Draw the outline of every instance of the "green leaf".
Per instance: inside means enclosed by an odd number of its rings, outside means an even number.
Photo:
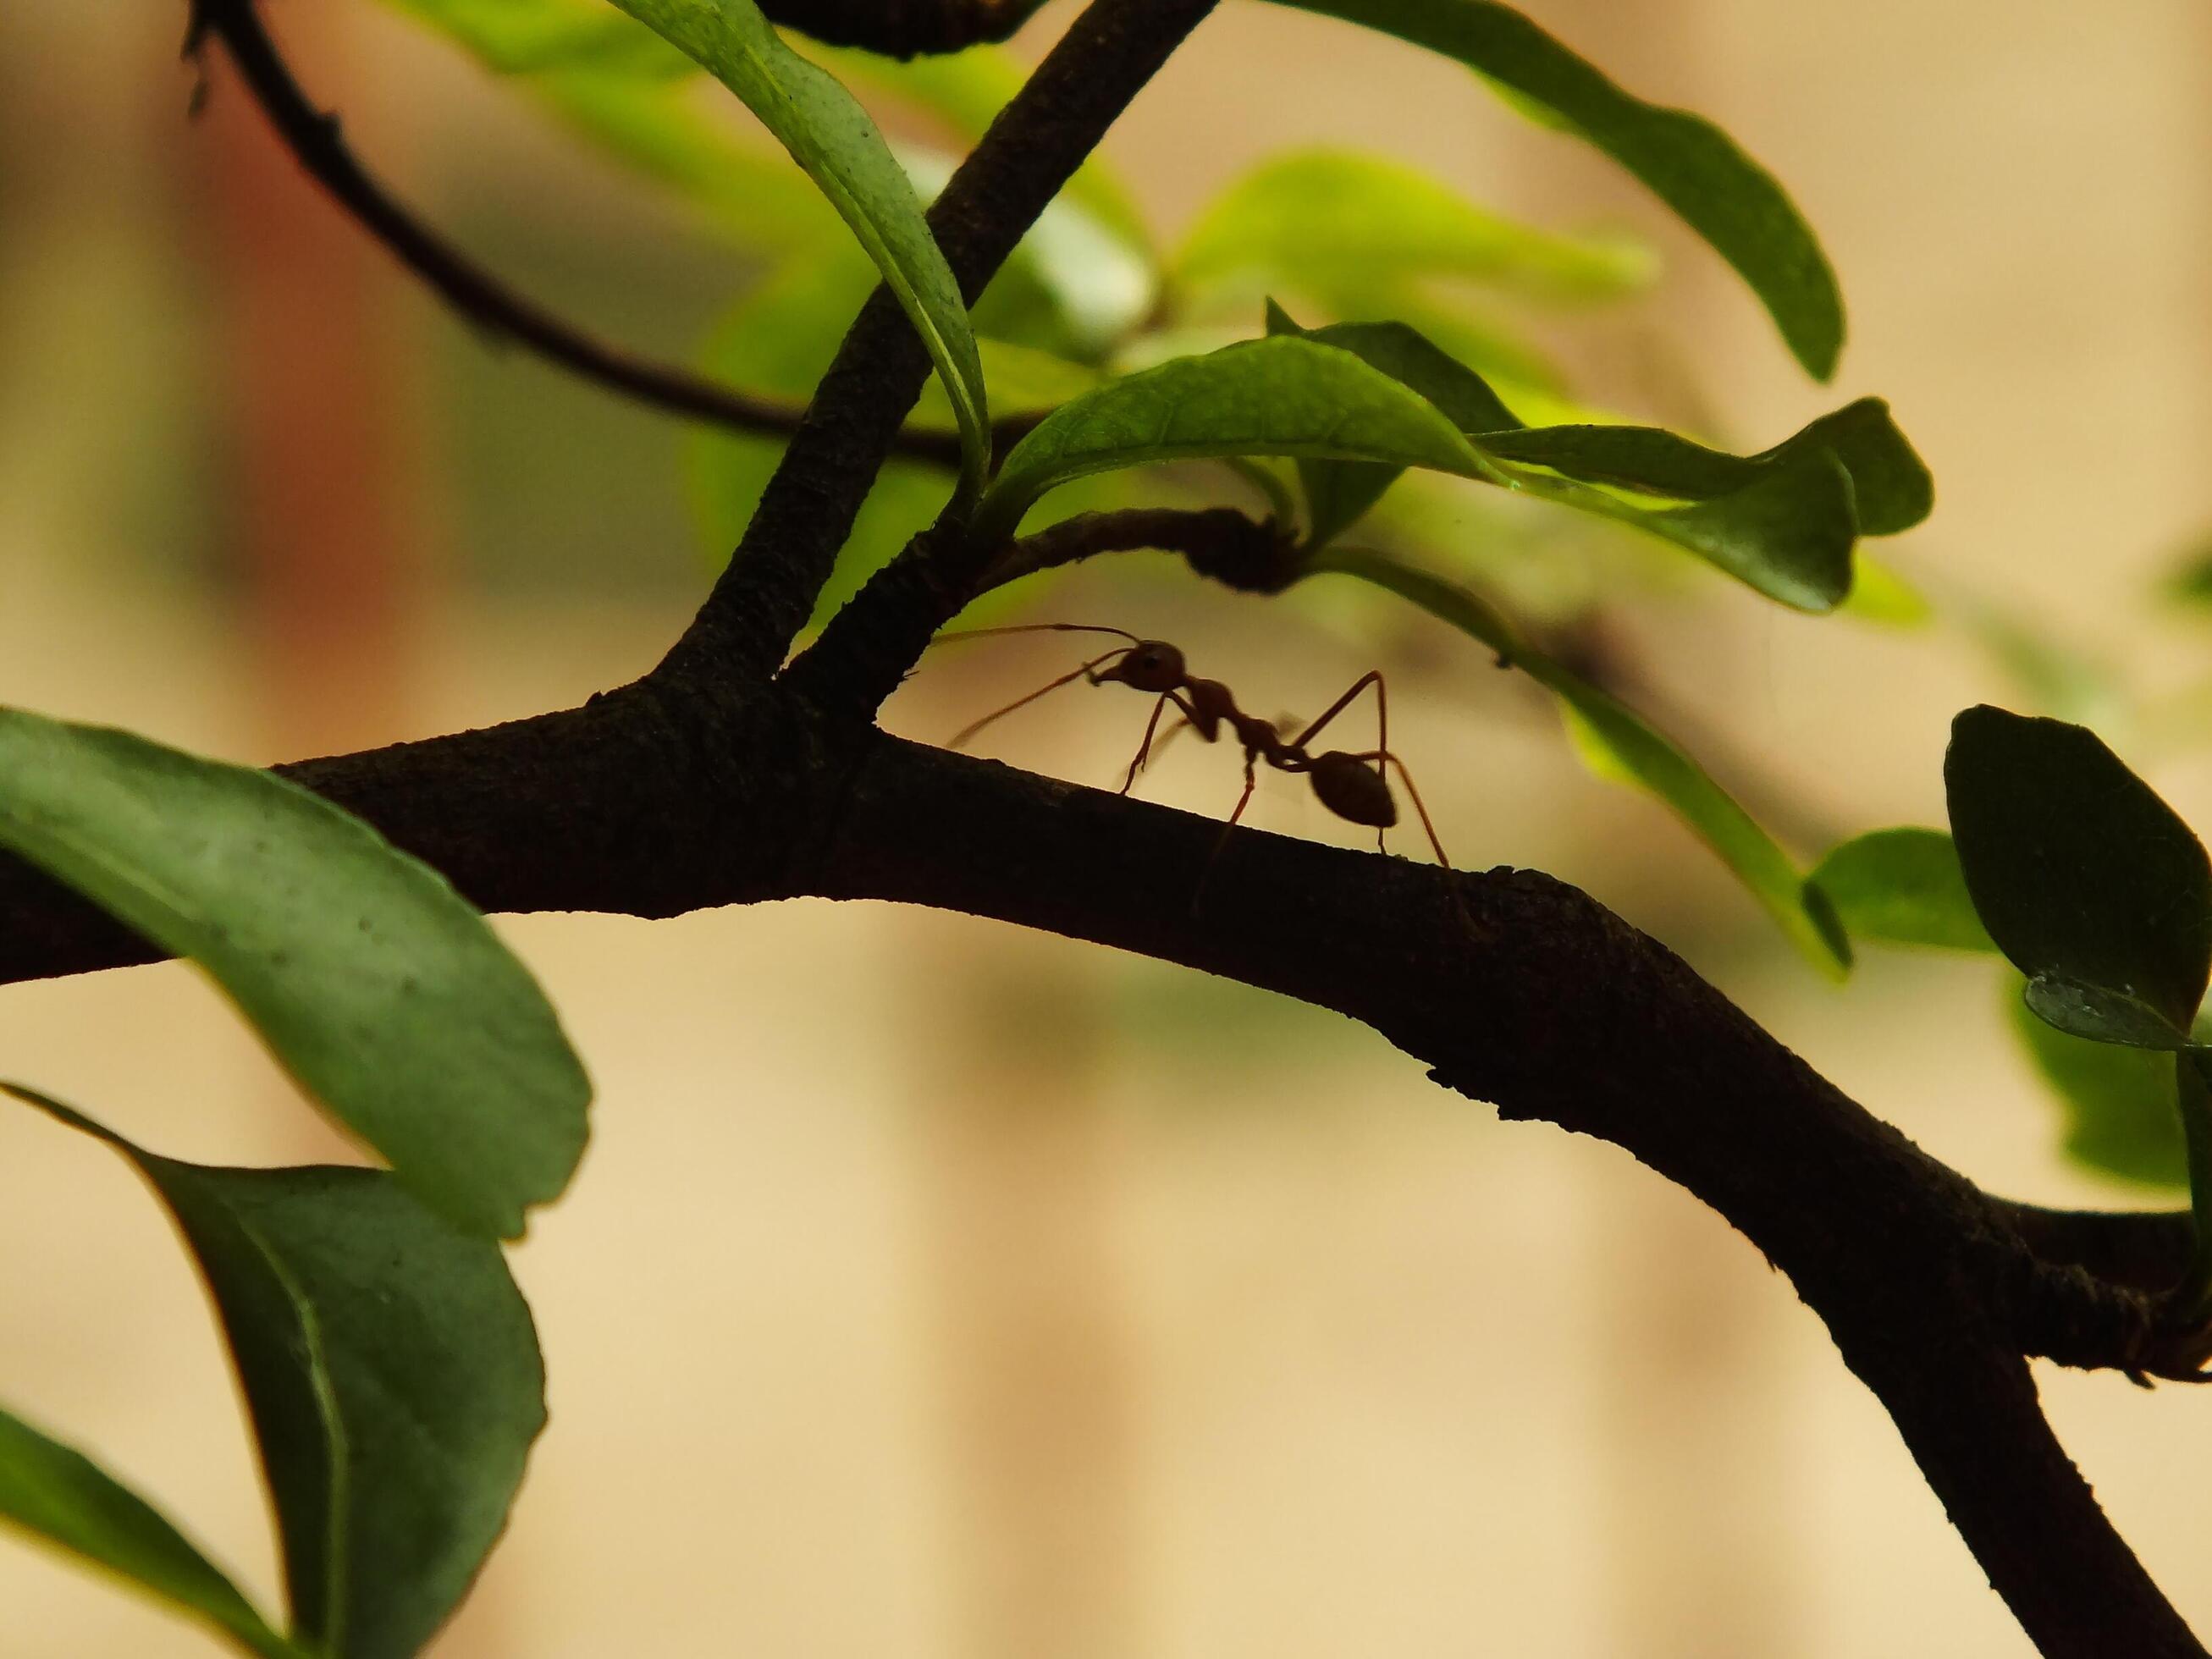
[[[2068,1034],[2051,1026],[2026,1006],[2019,981],[2008,977],[2005,999],[2008,1022],[2039,1073],[2057,1097],[2064,1111],[2063,1151],[2069,1158],[2091,1169],[2134,1182],[2167,1190],[2185,1190],[2188,1185],[2183,1130],[2176,1103],[2175,1059],[2172,1054],[2113,1045]]]
[[[1064,194],[1046,205],[976,301],[970,317],[975,333],[1094,363],[1103,360],[1155,309],[1158,283],[1151,262],[1086,208]],[[918,194],[933,203],[953,175],[955,158],[902,144],[896,153]]]
[[[1656,270],[1656,258],[1644,245],[1616,238],[1577,238],[1542,231],[1481,209],[1425,173],[1386,157],[1338,149],[1312,149],[1273,157],[1234,183],[1204,210],[1172,263],[1171,276],[1188,289],[1234,287],[1253,292],[1285,286],[1322,299],[1361,289],[1381,270],[1395,278],[1445,276],[1486,281],[1554,297],[1594,298],[1620,295],[1647,285]]]
[[[1309,331],[1297,324],[1271,298],[1265,303],[1267,336],[1310,339],[1343,349],[1419,393],[1464,434],[1517,425],[1517,419],[1485,382],[1414,330],[1396,322],[1341,323]],[[1323,548],[1365,514],[1402,473],[1402,467],[1364,463],[1303,459],[1297,464],[1308,507],[1308,545]]]
[[[1425,401],[1346,351],[1300,338],[1243,342],[1200,357],[1178,359],[1115,381],[1060,407],[1013,448],[975,514],[975,534],[988,542],[1006,538],[1033,501],[1054,486],[1086,474],[1162,461],[1255,455],[1372,459],[1468,475],[1479,474],[1486,465],[1449,422]]]
[[[901,61],[858,49],[828,47],[810,40],[799,42],[799,48],[852,85],[866,85],[934,118],[969,149],[1027,80],[1028,67],[1005,48],[986,45]],[[1110,231],[1127,250],[1142,256],[1149,252],[1150,240],[1133,196],[1102,157],[1094,152],[1076,171],[1056,200],[1074,204]]]
[[[1808,958],[1826,972],[1840,978],[1851,964],[1850,943],[1823,893],[1806,882],[1789,855],[1695,761],[1627,707],[1527,644],[1510,622],[1484,600],[1463,587],[1374,552],[1339,549],[1319,556],[1311,570],[1347,574],[1391,591],[1483,643],[1508,665],[1526,672],[1560,700],[1582,744],[1611,773],[1634,781],[1669,806],[1717,854]]]
[[[168,1206],[213,1295],[246,1400],[278,1522],[295,1637],[353,1659],[410,1659],[452,1613],[504,1526],[532,1444],[545,1423],[543,1370],[532,1320],[496,1243],[454,1231],[380,1171],[349,1168],[227,1169],[184,1164],[145,1152],[59,1103],[15,1085],[0,1085],[72,1127],[106,1141],[131,1162]]]
[[[2024,1006],[2056,1029],[2093,1041],[2147,1049],[2178,1051],[2192,1046],[2189,1030],[2176,1027],[2162,1011],[2126,991],[2081,982],[2053,975],[2042,975],[2028,981],[2023,992]]]
[[[1017,416],[1037,416],[1097,388],[1103,381],[1099,374],[1084,365],[1051,353],[986,337],[979,339],[978,345],[994,414],[1001,420]],[[908,420],[908,426],[945,431],[954,430],[955,416],[938,382],[927,385]]]
[[[690,60],[653,33],[596,0],[387,0],[388,4],[455,40],[495,72],[513,76],[585,68],[604,76],[684,79],[695,71]]]
[[[1269,329],[1344,349],[1418,391],[1458,426],[1489,464],[1480,476],[1520,492],[1617,521],[1684,548],[1778,602],[1815,613],[1832,610],[1850,591],[1852,552],[1858,533],[1852,477],[1833,450],[1823,444],[1778,446],[1767,460],[1724,457],[1654,428],[1524,428],[1481,378],[1401,324],[1340,324],[1306,331],[1271,306]],[[1508,459],[1506,447],[1535,442],[1563,431],[1577,434],[1626,432],[1644,434],[1650,454],[1668,456],[1667,469],[1686,482],[1692,475],[1693,450],[1717,462],[1738,461],[1748,480],[1729,493],[1672,508],[1644,506],[1588,483]],[[1364,480],[1330,480],[1329,518],[1340,518],[1348,501],[1364,509],[1390,481],[1371,475]],[[1558,450],[1562,461],[1575,460],[1577,444],[1563,442]],[[1607,459],[1620,459],[1608,440],[1595,446]]]
[[[80,1453],[42,1434],[0,1409],[0,1520],[125,1579],[187,1614],[234,1638],[244,1650],[269,1659],[305,1659],[300,1651],[269,1626],[232,1583],[162,1516]]]
[[[1486,434],[1484,447],[1503,458],[1543,465],[1575,478],[1661,496],[1702,501],[1739,492],[1810,454],[1825,450],[1833,454],[1850,477],[1858,530],[1870,537],[1896,533],[1923,521],[1933,507],[1933,478],[1879,398],[1866,398],[1819,418],[1777,446],[1747,457],[1708,448],[1665,429],[1626,425],[1576,425]]]
[[[1856,530],[1850,477],[1832,453],[1820,449],[1778,465],[1757,482],[1729,495],[1679,508],[1656,510],[1638,506],[1590,485],[1524,471],[1514,474],[1516,486],[1525,493],[1624,524],[1689,550],[1770,599],[1808,613],[1820,614],[1837,609],[1850,591]]]
[[[753,141],[696,99],[690,82],[658,77],[626,77],[582,68],[550,70],[525,77],[523,86],[556,120],[613,159],[705,210],[712,225],[738,240],[749,255],[783,258],[817,253],[832,245],[850,246],[852,240],[836,213],[808,179],[778,149]],[[609,11],[609,16],[660,45],[642,28]]]
[[[872,266],[847,245],[820,259],[798,261],[750,291],[716,328],[701,359],[702,368],[713,378],[754,392],[803,403],[829,364],[852,318],[878,279]],[[949,491],[945,473],[936,466],[894,456],[880,469],[817,604],[810,626],[817,627],[942,511]],[[738,543],[782,453],[781,441],[699,428],[685,444],[686,471],[706,547],[718,567]],[[979,342],[994,406],[1007,415],[1043,411],[1097,383],[1095,374],[1048,355],[986,340]],[[1085,496],[1070,512],[1132,504],[1117,480],[1099,480],[1074,492]],[[964,625],[982,625],[994,611],[1022,602],[1018,595],[987,592],[963,614]],[[921,426],[951,419],[949,407],[933,398],[927,389],[910,420]]]
[[[822,189],[870,255],[924,342],[959,417],[964,453],[963,492],[980,489],[991,456],[983,377],[964,302],[903,172],[867,115],[836,78],[787,47],[751,0],[615,0],[615,3],[704,66],[741,99]]]
[[[701,362],[709,376],[749,392],[802,401],[811,395],[855,313],[878,281],[873,267],[846,246],[820,259],[797,261],[750,291],[714,331]],[[816,606],[812,625],[818,626],[944,508],[949,490],[945,473],[933,465],[894,457],[879,470]],[[709,553],[719,567],[737,544],[782,454],[782,441],[703,428],[695,429],[685,444],[687,471]]]
[[[164,948],[199,965],[238,1007],[299,1083],[392,1164],[413,1191],[460,1225],[485,1233],[520,1234],[527,1206],[552,1200],[565,1188],[585,1146],[590,1085],[542,992],[475,911],[441,877],[329,803],[265,772],[198,759],[122,731],[66,724],[22,711],[0,709],[0,842]]]
[[[2191,547],[2171,568],[2159,583],[2160,596],[2177,607],[2201,611],[2212,604],[2212,544],[2199,537],[2199,544]]]
[[[1838,845],[1822,860],[1808,880],[1827,898],[1848,933],[1856,938],[1892,944],[1995,954],[1996,949],[1975,912],[1951,836],[1944,831],[1915,826],[1874,831]]]
[[[1937,611],[1929,598],[1893,566],[1860,549],[1854,556],[1854,580],[1850,592],[1838,613],[1867,623],[1893,629],[1918,629],[1934,621]]]
[[[2092,732],[2077,726],[1978,706],[1957,716],[1944,766],[1949,814],[1966,884],[1980,918],[2006,957],[2029,978],[2027,1002],[2041,1017],[2077,1035],[2146,1047],[2185,1044],[2212,971],[2212,866],[2190,829]]]
[[[836,211],[785,154],[755,143],[694,97],[700,67],[646,27],[599,0],[387,0],[387,3],[447,38],[491,73],[505,77],[567,126],[612,158],[704,207],[720,226],[739,234],[747,249],[778,257],[818,252],[829,242],[850,240]]]
[[[1511,94],[1513,102],[1593,144],[1647,185],[1738,270],[1768,309],[1790,349],[1808,372],[1824,381],[1833,373],[1844,334],[1844,306],[1834,275],[1814,236],[1778,183],[1714,125],[1698,117],[1635,99],[1519,12],[1486,0],[1286,0],[1287,3],[1389,33],[1461,62]]]

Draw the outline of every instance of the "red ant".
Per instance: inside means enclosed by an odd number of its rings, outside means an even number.
[[[939,641],[1036,631],[1079,631],[1114,635],[1127,641],[970,724],[954,737],[950,746],[957,749],[995,720],[1080,678],[1094,686],[1114,681],[1156,696],[1152,715],[1119,793],[1127,794],[1151,754],[1162,715],[1171,702],[1182,717],[1170,736],[1187,726],[1210,744],[1227,724],[1244,750],[1244,787],[1213,851],[1216,859],[1255,793],[1256,766],[1262,762],[1282,771],[1307,776],[1322,805],[1344,820],[1376,829],[1378,850],[1399,815],[1384,774],[1386,763],[1398,770],[1440,865],[1451,867],[1407,768],[1388,747],[1386,688],[1380,671],[1370,671],[1294,738],[1285,740],[1274,722],[1243,713],[1224,683],[1191,676],[1178,647],[1109,627],[1063,623],[1039,623],[939,635]],[[1371,684],[1375,690],[1378,723],[1378,745],[1372,750],[1309,752],[1310,741]]]

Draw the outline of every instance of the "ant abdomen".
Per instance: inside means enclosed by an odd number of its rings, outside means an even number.
[[[1372,765],[1373,757],[1358,756],[1345,751],[1329,751],[1313,757],[1307,769],[1316,796],[1332,813],[1351,823],[1383,830],[1396,824],[1398,815],[1395,799],[1382,775]]]

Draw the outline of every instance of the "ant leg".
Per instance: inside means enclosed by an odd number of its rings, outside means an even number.
[[[1255,792],[1256,759],[1255,754],[1248,749],[1244,764],[1244,785],[1237,804],[1223,828],[1210,854],[1191,900],[1191,915],[1196,915],[1212,871]]]
[[[1318,732],[1346,708],[1370,684],[1374,687],[1377,708],[1378,746],[1374,764],[1378,781],[1385,776],[1384,761],[1379,757],[1389,755],[1387,721],[1387,690],[1383,675],[1378,669],[1362,676],[1288,745],[1293,750],[1303,750]],[[1388,827],[1377,826],[1377,851],[1384,850]]]
[[[1126,795],[1130,792],[1139,771],[1145,764],[1152,749],[1155,733],[1170,697],[1164,693],[1157,698],[1139,747],[1129,765],[1123,784],[1118,793]]]
[[[1156,763],[1166,748],[1184,732],[1194,729],[1188,718],[1179,717],[1177,721],[1167,728],[1154,745],[1146,761],[1146,767]]]
[[[1382,677],[1380,671],[1370,671],[1353,684],[1285,746],[1292,750],[1303,749],[1353,702],[1360,693],[1372,684],[1376,688],[1379,702],[1382,696]]]
[[[1089,678],[1097,684],[1095,675],[1099,665],[1124,653],[1129,647],[1123,647],[1095,658],[1032,692],[982,717],[963,728],[951,739],[947,747],[958,750],[984,728],[1007,714],[1079,678]]]
[[[1400,757],[1387,750],[1379,750],[1371,753],[1358,755],[1355,758],[1373,761],[1380,771],[1385,763],[1395,767],[1413,803],[1440,866],[1449,872],[1453,867],[1444,851],[1409,770]]]

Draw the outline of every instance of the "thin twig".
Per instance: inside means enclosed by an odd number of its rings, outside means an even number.
[[[979,591],[1003,586],[1026,576],[1106,553],[1152,550],[1182,555],[1199,573],[1247,592],[1277,592],[1295,579],[1294,543],[1273,520],[1258,520],[1233,507],[1204,509],[1137,508],[1080,514],[1008,544],[980,585]]]
[[[338,121],[310,102],[262,23],[254,0],[194,0],[185,50],[196,53],[208,37],[220,40],[252,95],[295,159],[334,201],[461,316],[494,336],[513,340],[580,377],[635,400],[676,414],[750,434],[787,438],[799,428],[803,410],[793,404],[744,392],[605,343],[513,289],[447,243],[398,203],[365,169],[343,139]],[[903,428],[892,441],[896,453],[951,468],[960,463],[959,439],[951,433]]]
[[[847,336],[767,489],[735,556],[685,634],[655,672],[668,680],[760,681],[775,673],[811,611],[869,488],[929,371],[929,361],[905,315],[885,289],[878,288]],[[1000,114],[932,205],[927,216],[965,298],[971,302],[1136,94],[1213,5],[1216,0],[1092,0]]]
[[[855,46],[901,59],[960,51],[971,46],[1004,41],[1038,9],[1042,0],[764,0],[761,9],[770,20],[831,45]]]

